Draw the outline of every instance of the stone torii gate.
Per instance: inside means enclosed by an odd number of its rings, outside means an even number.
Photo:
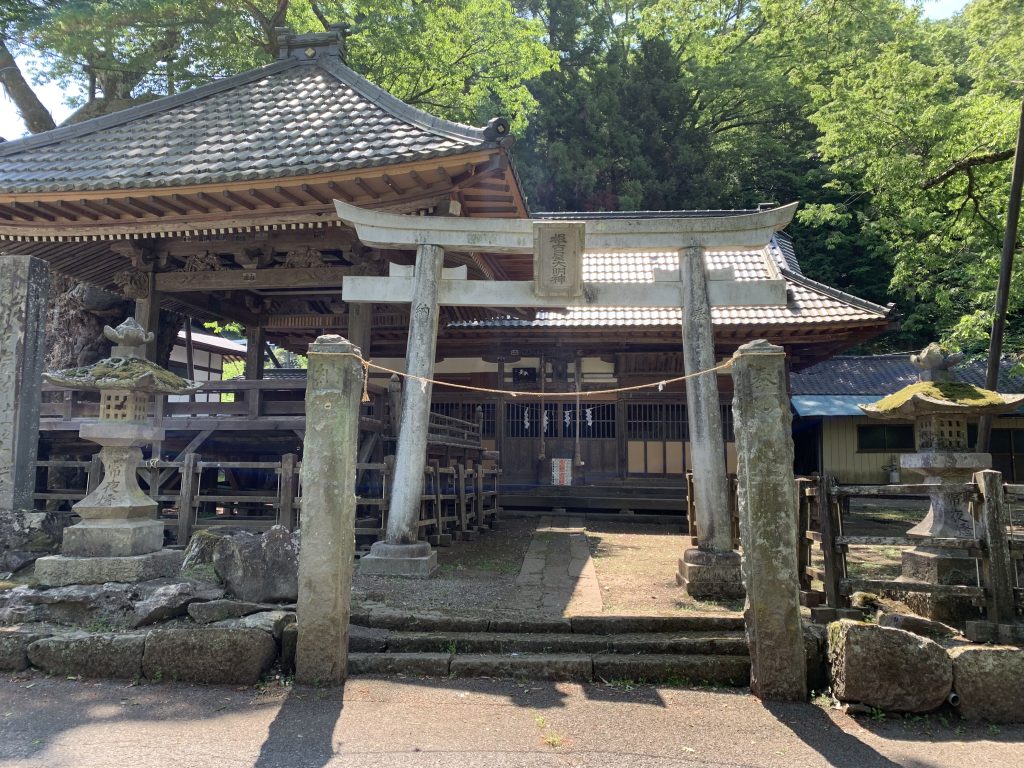
[[[392,266],[388,277],[345,277],[342,298],[347,303],[411,303],[406,360],[406,373],[431,380],[433,376],[440,306],[563,308],[578,307],[681,307],[684,372],[689,374],[715,367],[711,306],[785,306],[787,289],[783,280],[736,281],[732,269],[706,269],[704,250],[751,250],[765,248],[773,234],[791,222],[797,203],[766,211],[735,216],[554,221],[410,216],[364,209],[335,200],[338,217],[353,227],[364,245],[385,249],[416,249],[415,267]],[[698,376],[685,380],[692,449],[698,546],[684,553],[677,578],[696,597],[742,596],[739,559],[733,548],[719,399],[715,376]],[[417,541],[420,490],[425,463],[431,386],[405,386],[396,458],[392,501],[386,534],[359,563],[363,573],[426,577],[436,568],[436,555],[427,543]],[[623,251],[679,251],[679,269],[655,272],[655,283],[585,283],[582,278],[582,252]],[[445,251],[534,255],[533,281],[467,280],[466,268],[443,269]]]

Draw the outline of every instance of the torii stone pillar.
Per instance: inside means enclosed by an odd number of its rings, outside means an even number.
[[[679,562],[677,581],[691,596],[701,599],[723,599],[743,597],[739,554],[733,550],[731,517],[717,378],[711,373],[686,379],[687,415],[690,436],[698,543],[697,547],[686,550]],[[703,247],[693,246],[682,249],[681,256],[682,329],[684,372],[689,375],[715,366],[714,342]]]
[[[30,256],[6,255],[0,257],[0,358],[0,552],[21,546],[28,526],[25,516],[32,510],[38,437],[41,377],[45,352],[45,326],[49,285],[49,271],[46,263]]]
[[[407,379],[404,387],[391,502],[385,539],[372,545],[370,552],[360,560],[360,573],[424,578],[431,575],[437,567],[437,556],[428,543],[418,541],[418,527],[428,435],[429,418],[432,386],[417,379]],[[417,248],[406,357],[406,373],[427,379],[433,378],[437,339],[439,308],[438,298],[444,259],[444,249],[434,245],[421,245]]]

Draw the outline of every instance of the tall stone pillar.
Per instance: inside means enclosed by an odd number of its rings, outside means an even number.
[[[739,556],[733,549],[729,493],[717,379],[715,375],[707,374],[686,379],[687,415],[692,457],[693,486],[698,538],[698,546],[685,551],[679,562],[677,582],[685,587],[691,596],[702,599],[723,599],[741,597],[743,593]],[[716,363],[703,247],[687,247],[681,251],[682,309],[682,330],[684,373],[689,374],[712,368]]]
[[[48,264],[30,256],[0,255],[0,406],[0,552],[21,546],[23,535],[27,532],[26,511],[32,510],[38,438],[41,378],[46,347],[45,330],[49,284]]]
[[[418,523],[426,455],[432,386],[415,379],[406,379],[404,387],[392,495],[385,540],[374,544],[369,554],[360,559],[360,573],[427,578],[436,568],[436,554],[427,542],[418,542]],[[444,249],[433,245],[420,245],[417,251],[406,358],[406,370],[408,374],[429,379],[433,377],[439,314],[438,295],[443,266]]]
[[[751,659],[751,690],[762,699],[802,700],[807,698],[805,653],[799,607],[798,550],[798,502],[793,470],[794,452],[791,431],[791,415],[784,370],[785,354],[782,348],[761,340],[742,345],[735,354],[732,372],[734,380],[733,410],[738,460],[738,496],[743,554],[742,563],[746,591],[745,624]]]
[[[352,576],[354,564],[356,498],[355,492],[359,415],[363,368],[355,357],[361,351],[339,335],[320,336],[310,347],[306,399],[306,426],[301,474],[303,491],[298,583],[296,669],[296,681],[306,684],[340,684],[346,678]]]

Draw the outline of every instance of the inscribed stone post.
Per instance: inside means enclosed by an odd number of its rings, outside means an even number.
[[[306,399],[306,425],[301,472],[302,487],[301,534],[298,577],[296,681],[307,684],[339,684],[346,678],[352,576],[354,567],[355,485],[358,439],[359,412],[363,369],[356,357],[361,352],[340,335],[320,336],[310,347]]]
[[[691,443],[694,498],[699,547],[685,551],[679,563],[678,582],[685,585],[689,595],[704,599],[734,598],[742,596],[739,557],[733,550],[731,517],[717,378],[711,373],[686,379],[687,417]],[[683,371],[688,375],[715,367],[714,343],[703,247],[688,247],[681,251]]]
[[[791,416],[784,371],[785,354],[782,348],[761,340],[742,345],[735,354],[732,372],[734,383],[733,411],[738,461],[738,495],[743,555],[743,576],[746,587],[745,621],[751,660],[751,690],[762,699],[799,700],[806,699],[806,662],[799,606],[798,557],[798,503],[793,471],[794,452],[791,434]]]
[[[374,544],[369,554],[360,559],[361,573],[417,577],[428,577],[436,568],[436,555],[427,543],[418,541],[418,524],[426,456],[432,386],[424,380],[433,378],[439,314],[438,295],[443,266],[444,250],[438,246],[420,245],[417,252],[406,355],[407,373],[420,379],[406,379],[403,395],[396,455],[392,497],[385,540]]]
[[[0,323],[0,551],[20,545],[20,537],[25,532],[24,511],[32,509],[38,436],[41,376],[45,351],[45,327],[49,281],[47,263],[29,256],[8,255],[0,257]]]

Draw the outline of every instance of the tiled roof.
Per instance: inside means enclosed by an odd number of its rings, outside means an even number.
[[[868,356],[841,355],[814,365],[802,371],[791,374],[791,387],[793,395],[888,395],[918,380],[920,371],[910,362],[909,353],[899,353]],[[985,383],[987,365],[985,360],[980,358],[967,361],[954,369],[954,377],[959,381],[983,387]],[[1002,392],[1015,393],[1024,392],[1024,377],[1014,371],[1017,362],[1005,358],[1001,365],[998,390]]]
[[[0,193],[13,193],[168,187],[285,177],[399,163],[496,146],[485,139],[483,130],[441,120],[402,103],[343,65],[337,57],[324,54],[311,60],[286,59],[234,77],[88,121],[0,145]]]
[[[749,325],[783,325],[883,321],[890,316],[891,310],[813,281],[788,267],[797,263],[794,256],[790,262],[776,237],[767,249],[761,251],[707,252],[705,257],[708,268],[732,267],[737,280],[754,281],[781,277],[786,280],[788,301],[785,306],[712,307],[712,322],[718,326]],[[678,326],[681,322],[681,310],[672,308],[635,308],[579,307],[560,312],[538,311],[533,321],[508,316],[454,324],[454,327],[589,327],[612,326]],[[654,282],[654,269],[672,269],[678,265],[677,256],[670,252],[618,252],[614,253],[584,253],[583,280],[594,282]]]

